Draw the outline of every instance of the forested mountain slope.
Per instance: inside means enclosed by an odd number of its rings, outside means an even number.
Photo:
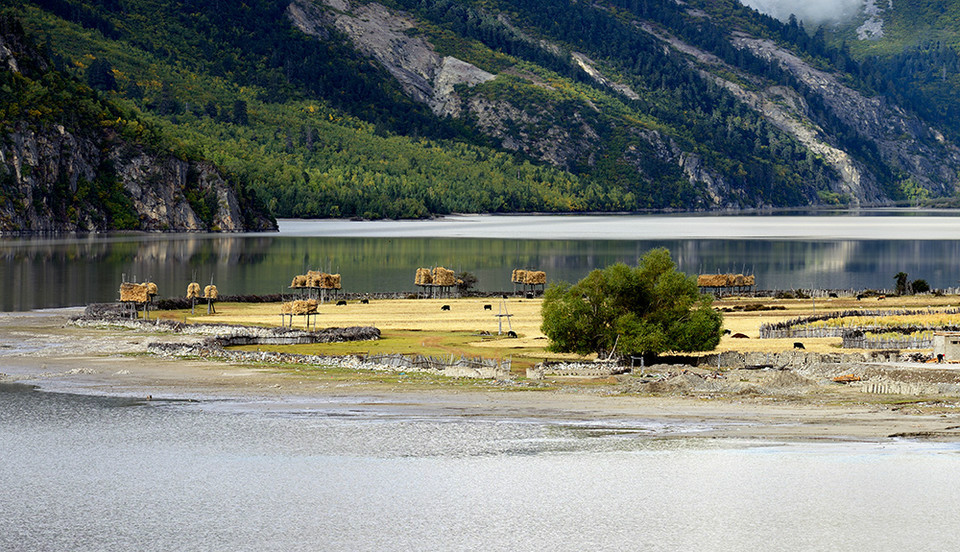
[[[62,67],[227,170],[256,192],[277,216],[419,217],[448,212],[569,211],[760,208],[823,205],[881,205],[955,196],[960,160],[952,122],[931,92],[917,101],[897,88],[897,78],[840,42],[840,31],[808,33],[795,22],[781,23],[730,0],[604,0],[588,3],[548,0],[249,0],[243,3],[193,0],[42,0],[29,4],[3,0]]]
[[[130,114],[99,98],[91,89],[51,68],[47,59],[37,53],[15,19],[0,15],[0,92],[4,97],[0,110],[0,232],[63,232],[116,230],[235,231],[276,229],[276,223],[254,198],[227,180],[211,163],[187,153]]]

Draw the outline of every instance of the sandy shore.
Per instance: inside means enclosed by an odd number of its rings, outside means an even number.
[[[662,421],[669,426],[695,428],[694,434],[701,437],[761,439],[774,442],[801,440],[883,440],[897,438],[960,440],[960,398],[909,398],[868,400],[844,393],[810,391],[800,394],[757,395],[645,394],[625,393],[621,385],[574,384],[533,391],[518,385],[494,386],[468,386],[392,378],[379,381],[363,378],[325,377],[322,372],[300,372],[269,366],[236,365],[219,361],[162,359],[145,353],[148,342],[185,341],[190,337],[160,333],[82,328],[66,324],[70,316],[80,312],[77,308],[51,311],[0,314],[0,383],[25,383],[50,391],[129,396],[155,400],[235,401],[256,408],[296,409],[317,407],[413,416],[470,416],[606,423]]]

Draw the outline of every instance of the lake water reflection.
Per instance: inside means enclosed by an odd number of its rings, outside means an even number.
[[[223,294],[266,294],[286,291],[292,276],[313,268],[343,274],[344,291],[365,293],[412,291],[415,268],[439,265],[475,273],[484,291],[512,290],[510,275],[514,268],[545,269],[550,280],[576,281],[593,269],[620,261],[630,264],[651,247],[668,247],[681,270],[689,273],[727,271],[755,273],[760,289],[828,288],[833,289],[890,288],[895,273],[904,271],[937,287],[954,287],[960,279],[960,218],[948,212],[910,216],[728,216],[477,216],[413,222],[281,221],[280,233],[239,235],[188,234],[62,238],[0,239],[0,310],[13,311],[114,300],[122,278],[155,281],[162,296],[181,296],[191,279],[206,284],[212,279]]]

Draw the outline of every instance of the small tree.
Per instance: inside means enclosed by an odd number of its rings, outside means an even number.
[[[478,283],[478,279],[472,272],[464,271],[457,274],[457,283],[458,291],[462,294],[472,289]]]
[[[902,271],[895,274],[896,290],[896,294],[901,295],[906,295],[908,291],[908,274]]]
[[[929,292],[931,288],[926,280],[922,279],[918,279],[911,282],[910,287],[913,293],[925,293]]]
[[[678,272],[667,249],[655,249],[643,256],[635,269],[619,263],[602,270],[595,270],[575,285],[554,284],[546,291],[542,307],[542,330],[551,340],[549,350],[560,352],[609,354],[615,349],[621,356],[671,351],[695,351],[712,350],[720,341],[723,317],[712,308],[712,297],[699,293],[695,279]]]
[[[111,63],[101,58],[98,58],[93,60],[86,70],[86,76],[87,84],[92,88],[102,91],[110,91],[117,90],[117,84]]]

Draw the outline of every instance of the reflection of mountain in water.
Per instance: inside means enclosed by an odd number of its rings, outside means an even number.
[[[649,249],[667,246],[681,270],[691,274],[706,272],[754,273],[760,289],[830,288],[835,289],[890,288],[895,274],[903,270],[913,278],[924,278],[935,287],[955,286],[960,277],[952,262],[960,256],[960,241],[893,241],[729,240],[552,240],[416,238],[342,238],[280,236],[158,236],[11,241],[0,245],[0,289],[4,289],[0,306],[5,311],[114,301],[122,278],[156,281],[163,297],[182,295],[191,279],[206,283],[212,278],[223,294],[286,293],[291,277],[312,268],[342,274],[345,292],[412,291],[415,268],[441,266],[478,275],[480,288],[487,291],[512,290],[510,275],[515,267],[545,270],[550,280],[577,281],[591,270],[617,262],[632,264]]]

